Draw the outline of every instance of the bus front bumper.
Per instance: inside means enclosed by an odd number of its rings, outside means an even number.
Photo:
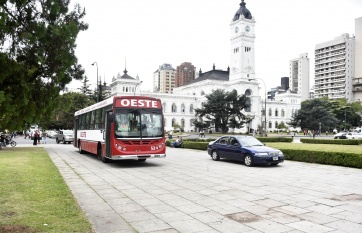
[[[138,160],[142,159],[159,158],[166,158],[166,154],[155,154],[149,155],[146,154],[142,155],[127,155],[115,156],[111,156],[111,158],[109,159],[116,160]]]

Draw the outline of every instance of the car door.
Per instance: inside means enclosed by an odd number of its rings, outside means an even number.
[[[217,147],[217,151],[220,158],[230,159],[230,155],[228,141],[229,137],[221,137],[216,146]]]
[[[228,147],[228,151],[230,155],[230,159],[237,160],[242,160],[242,157],[240,151],[240,145],[238,141],[235,137],[230,137]]]

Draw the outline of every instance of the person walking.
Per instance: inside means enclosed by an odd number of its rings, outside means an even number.
[[[33,145],[36,146],[38,141],[38,138],[39,134],[37,130],[35,130],[33,137]]]
[[[42,144],[46,144],[46,139],[47,135],[46,131],[43,131],[42,136]]]

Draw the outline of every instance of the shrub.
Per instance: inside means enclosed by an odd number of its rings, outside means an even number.
[[[344,139],[346,140],[340,139],[318,139],[306,138],[302,138],[299,140],[303,143],[318,144],[332,144],[349,145],[358,145],[362,144],[362,140],[358,139]]]
[[[262,142],[287,142],[291,143],[293,140],[293,138],[291,137],[257,137],[258,140]]]

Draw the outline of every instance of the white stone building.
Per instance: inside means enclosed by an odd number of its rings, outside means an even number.
[[[112,80],[112,95],[132,95],[132,94],[156,97],[162,99],[165,119],[165,129],[169,130],[173,129],[173,123],[177,123],[183,127],[186,132],[189,132],[197,130],[192,123],[195,118],[195,108],[201,108],[201,103],[206,100],[205,95],[211,94],[213,90],[220,89],[227,91],[237,90],[239,95],[246,94],[250,99],[251,107],[245,110],[244,114],[254,117],[253,121],[246,125],[240,129],[230,129],[236,132],[247,132],[253,129],[257,129],[259,125],[266,125],[268,132],[276,130],[278,125],[282,122],[287,123],[291,118],[293,113],[300,108],[301,99],[301,95],[288,92],[277,95],[274,100],[267,100],[266,92],[261,94],[260,91],[261,86],[260,80],[264,85],[266,91],[265,83],[263,79],[256,76],[255,63],[255,20],[251,13],[245,6],[244,0],[241,1],[240,7],[234,15],[230,24],[230,42],[231,46],[230,53],[230,69],[228,66],[227,71],[216,69],[214,65],[212,70],[202,73],[201,71],[196,75],[196,79],[187,85],[175,88],[174,87],[173,94],[159,93],[149,93],[141,92],[135,88],[141,83],[138,79],[131,80],[127,73]],[[262,114],[265,107],[265,99],[267,116]],[[132,82],[134,87],[129,88]]]

